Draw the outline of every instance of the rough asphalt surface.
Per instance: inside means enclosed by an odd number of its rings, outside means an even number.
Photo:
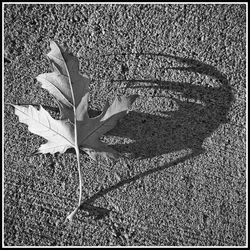
[[[4,245],[9,246],[106,246],[111,245],[156,246],[246,246],[246,52],[246,4],[196,5],[92,5],[5,4],[4,9],[4,219]],[[26,125],[20,123],[13,108],[5,103],[27,103],[40,104],[48,108],[57,106],[50,94],[42,88],[35,78],[38,74],[50,72],[52,68],[46,56],[50,40],[54,40],[66,48],[79,58],[81,72],[89,75],[91,79],[90,94],[90,108],[96,112],[101,110],[106,100],[112,101],[117,94],[139,94],[140,96],[133,105],[132,110],[103,140],[125,156],[114,163],[94,162],[81,153],[81,165],[84,177],[84,203],[72,224],[64,222],[66,217],[78,203],[78,173],[74,150],[61,155],[31,155],[45,140],[29,132]],[[58,112],[51,112],[55,117]]]

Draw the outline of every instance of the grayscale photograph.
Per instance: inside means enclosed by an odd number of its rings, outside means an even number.
[[[2,239],[4,247],[152,247],[248,247],[247,228],[248,219],[247,198],[247,56],[248,2],[201,3],[99,2],[29,2],[4,2],[2,6],[2,55],[2,111],[3,136],[2,145]]]

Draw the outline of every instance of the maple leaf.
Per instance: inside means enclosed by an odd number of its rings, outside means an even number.
[[[71,122],[76,123],[78,146],[82,146],[92,159],[96,160],[96,156],[99,154],[105,157],[108,156],[116,158],[119,154],[114,150],[98,140],[99,138],[114,127],[119,119],[126,114],[131,105],[138,95],[136,95],[117,97],[110,107],[107,102],[102,113],[97,117],[93,118],[89,118],[88,111],[89,89],[89,85],[90,81],[88,77],[79,73],[79,63],[77,58],[65,51],[58,45],[55,42],[51,41],[50,46],[51,50],[47,55],[53,66],[54,71],[51,73],[44,73],[37,76],[36,79],[40,82],[42,87],[47,90],[56,98],[61,114],[61,119],[69,119]]]
[[[108,155],[114,157],[118,156],[117,152],[99,140],[103,134],[115,127],[118,120],[126,114],[138,95],[116,97],[114,101],[111,105],[107,102],[102,112],[99,116],[92,118],[89,117],[88,112],[89,86],[90,79],[86,76],[79,74],[79,63],[77,58],[61,49],[54,41],[50,43],[51,51],[47,54],[52,63],[54,72],[41,74],[36,78],[41,83],[43,88],[48,90],[56,99],[61,113],[61,119],[57,120],[51,117],[49,113],[40,106],[40,111],[31,106],[25,107],[18,105],[13,105],[15,109],[15,113],[19,118],[20,122],[26,124],[31,132],[47,139],[47,143],[40,146],[38,153],[49,153],[53,154],[57,152],[63,153],[69,148],[75,148],[78,166],[80,191],[78,206],[67,218],[71,220],[81,205],[82,183],[82,177],[80,167],[79,146],[82,146],[85,151],[95,160],[97,154]]]

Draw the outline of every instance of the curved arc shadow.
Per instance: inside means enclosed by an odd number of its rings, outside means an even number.
[[[150,157],[164,153],[168,153],[186,148],[192,148],[191,154],[178,158],[171,162],[148,170],[127,179],[122,180],[116,184],[101,190],[82,203],[83,207],[87,204],[92,204],[97,199],[102,197],[108,193],[125,185],[136,181],[149,175],[172,167],[184,162],[191,158],[196,157],[205,152],[202,146],[203,141],[209,136],[218,128],[220,124],[228,122],[227,115],[234,99],[230,85],[225,75],[212,66],[194,59],[184,58],[167,54],[159,53],[130,53],[139,56],[144,55],[161,56],[173,59],[181,63],[186,63],[189,67],[176,67],[167,69],[186,71],[197,73],[209,76],[216,79],[221,83],[221,87],[215,88],[200,86],[187,86],[187,83],[156,80],[130,79],[132,80],[111,80],[114,82],[125,82],[129,83],[127,87],[133,88],[133,84],[145,82],[154,84],[153,88],[167,89],[177,91],[182,91],[187,98],[195,98],[197,94],[199,98],[206,106],[202,106],[199,104],[185,102],[177,99],[173,100],[178,103],[179,110],[174,112],[164,111],[161,113],[170,115],[170,119],[166,122],[166,118],[138,112],[130,112],[124,122],[128,126],[120,126],[120,128],[113,130],[108,134],[127,137],[136,141],[126,145],[113,145],[114,148],[124,152],[134,152],[135,149],[141,148],[141,143],[135,143],[140,139],[137,130],[130,130],[133,128],[143,127],[149,121],[145,130],[150,132],[156,132],[152,129],[152,125],[159,125],[166,124],[161,129],[163,133],[171,139],[167,145],[165,139],[163,146],[169,145],[168,150],[164,147],[156,153],[145,152],[145,146],[137,153],[140,155],[145,154]],[[155,143],[159,143],[160,138],[156,138]],[[125,52],[118,55],[127,55]]]

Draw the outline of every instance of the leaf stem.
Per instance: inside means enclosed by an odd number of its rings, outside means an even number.
[[[75,144],[75,148],[74,146],[76,153],[77,161],[79,177],[79,200],[78,205],[75,209],[71,214],[67,216],[67,219],[69,219],[69,221],[72,221],[74,216],[80,207],[81,203],[82,195],[82,184],[83,184],[81,171],[80,166],[80,156],[78,142],[77,124],[76,105],[76,101],[75,99],[73,86],[71,80],[71,76],[69,72],[67,64],[65,59],[64,58],[66,70],[68,75],[69,83],[70,88],[72,96],[72,106],[74,114],[74,128]]]
[[[83,183],[81,171],[80,166],[80,158],[79,147],[77,146],[75,147],[76,153],[78,167],[79,179],[79,190],[80,194],[79,195],[79,200],[78,205],[80,208],[81,203],[82,193],[82,187]]]
[[[74,210],[73,212],[69,214],[66,218],[66,220],[68,219],[71,223],[73,219],[75,214],[76,214],[79,208],[80,208],[82,196],[82,185],[83,181],[82,180],[82,176],[80,166],[80,157],[79,148],[77,145],[75,148],[77,160],[78,169],[79,177],[79,198],[78,205]]]

